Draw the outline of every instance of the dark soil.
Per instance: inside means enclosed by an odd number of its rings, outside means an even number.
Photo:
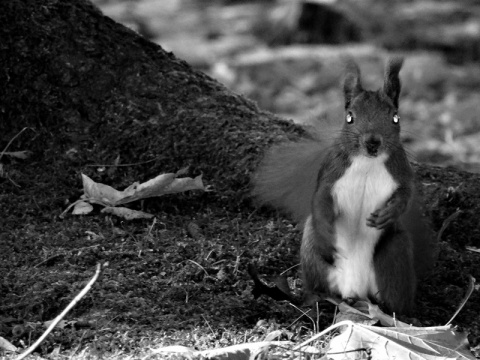
[[[98,351],[136,350],[146,338],[157,338],[161,344],[177,343],[201,347],[230,344],[252,333],[259,319],[273,326],[289,327],[301,314],[287,304],[266,299],[253,300],[247,264],[254,261],[262,277],[270,279],[298,263],[299,232],[290,221],[278,214],[253,207],[248,196],[250,175],[267,147],[278,140],[295,139],[304,132],[293,124],[258,110],[254,103],[228,91],[220,84],[108,18],[84,1],[16,0],[0,3],[0,149],[4,147],[22,128],[28,127],[7,150],[30,150],[33,156],[23,161],[3,155],[0,183],[0,335],[21,348],[30,345],[43,331],[42,323],[56,317],[92,276],[97,262],[109,262],[101,279],[67,317],[73,324],[52,333],[38,350],[44,355],[58,346],[69,349],[90,344]],[[460,208],[462,212],[443,233],[436,270],[419,286],[416,317],[427,326],[447,323],[466,291],[469,274],[479,279],[478,254],[465,250],[465,245],[478,244],[479,175],[417,165],[427,202],[427,212],[437,232],[446,218]],[[178,170],[189,165],[191,174],[202,173],[206,184],[214,186],[212,192],[183,194],[148,200],[132,206],[156,214],[156,220],[124,221],[95,212],[88,216],[58,217],[68,204],[81,196],[81,173],[119,189],[162,173]],[[471,346],[480,341],[480,298],[477,290],[454,322],[470,333]],[[320,329],[332,322],[334,307],[324,304],[319,320]],[[297,340],[312,324],[307,318],[294,325]],[[287,273],[295,287],[301,287],[295,267]],[[186,331],[197,336],[179,336]],[[118,157],[120,166],[112,166]]]

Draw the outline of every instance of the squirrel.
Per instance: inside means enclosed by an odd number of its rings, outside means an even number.
[[[274,146],[265,156],[253,177],[253,195],[262,202],[288,211],[304,227],[300,250],[301,266],[305,294],[326,294],[339,295],[345,299],[353,298],[367,300],[384,305],[388,311],[409,315],[413,309],[417,280],[431,268],[435,256],[429,227],[422,220],[420,200],[415,184],[414,173],[400,139],[399,97],[401,88],[399,74],[404,58],[393,58],[387,63],[383,88],[377,91],[366,91],[361,84],[360,68],[353,60],[349,60],[343,87],[345,102],[344,124],[337,136],[328,142],[311,137]]]

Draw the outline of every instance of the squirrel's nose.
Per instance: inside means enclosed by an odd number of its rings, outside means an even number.
[[[376,156],[378,152],[379,147],[383,144],[383,139],[381,135],[375,134],[366,134],[364,137],[364,143],[368,154],[372,156]]]

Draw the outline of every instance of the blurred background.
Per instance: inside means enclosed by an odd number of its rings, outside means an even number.
[[[444,166],[449,166],[480,173],[480,0],[448,0],[444,1],[422,0],[304,0],[254,0],[93,0],[95,4],[108,16],[125,25],[184,60],[194,67],[210,75],[232,90],[256,101],[261,108],[317,129],[326,136],[343,124],[343,96],[341,90],[343,59],[348,55],[354,57],[361,67],[365,88],[374,90],[382,86],[384,62],[391,55],[403,55],[407,59],[400,74],[403,84],[400,107],[404,143],[414,160]]]

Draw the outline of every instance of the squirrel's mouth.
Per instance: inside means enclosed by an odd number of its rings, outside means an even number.
[[[380,152],[379,149],[370,149],[366,148],[366,155],[369,157],[376,157],[378,156]]]

